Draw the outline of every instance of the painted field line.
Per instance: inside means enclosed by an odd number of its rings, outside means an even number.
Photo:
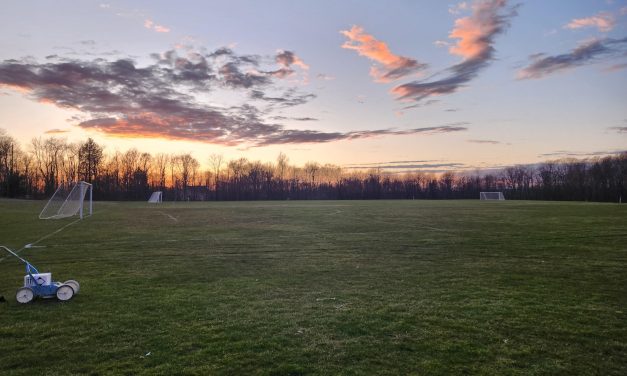
[[[74,221],[69,223],[62,227],[44,236],[33,242],[27,244],[18,250],[14,251],[17,255],[25,249],[31,248],[35,248],[35,245],[44,240],[50,238],[50,237],[59,233],[69,227],[82,220],[79,218]],[[2,257],[4,258],[0,258],[0,262],[1,262],[7,257]]]
[[[174,222],[178,222],[178,219],[175,217],[169,214],[162,211],[159,211],[157,212],[166,216],[170,219],[174,221]]]

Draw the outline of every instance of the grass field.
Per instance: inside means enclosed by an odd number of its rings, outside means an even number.
[[[145,203],[96,203],[95,215],[64,230],[21,253],[41,270],[51,271],[56,280],[78,279],[82,293],[67,303],[45,300],[22,306],[15,302],[14,291],[22,284],[23,268],[14,257],[0,262],[0,292],[8,301],[0,304],[0,375],[124,374],[230,374],[234,375],[369,374],[500,374],[627,375],[627,205],[582,203],[516,202],[483,202],[477,201],[313,201],[164,204],[152,207]],[[36,218],[44,202],[0,200],[0,243],[17,249],[59,228],[72,220],[41,221]]]

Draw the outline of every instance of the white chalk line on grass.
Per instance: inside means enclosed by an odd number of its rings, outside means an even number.
[[[166,216],[170,219],[174,221],[174,222],[178,222],[178,219],[175,217],[169,214],[162,211],[159,211],[157,212]]]
[[[335,215],[343,213],[343,211],[341,210],[336,210],[336,211],[331,213],[327,213],[327,215]]]
[[[37,244],[42,241],[51,237],[52,236],[57,234],[69,227],[82,220],[79,218],[48,234],[33,242],[29,243],[25,245],[21,248],[15,251],[16,254],[18,254],[23,251],[23,250],[28,248],[32,248]],[[2,257],[1,259],[0,257],[0,262],[1,262],[7,258],[8,257]]]

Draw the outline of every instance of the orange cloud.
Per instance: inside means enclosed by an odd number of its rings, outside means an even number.
[[[371,68],[370,74],[377,82],[389,82],[415,73],[427,67],[425,64],[419,63],[414,59],[397,55],[391,52],[386,43],[378,40],[371,35],[366,33],[362,27],[354,26],[349,30],[339,31],[349,39],[341,47],[347,49],[355,50],[360,56],[364,56],[384,66],[380,67],[375,66]]]
[[[342,48],[353,49],[357,51],[359,55],[367,57],[384,65],[390,65],[397,64],[401,57],[394,54],[388,48],[387,44],[376,39],[371,35],[365,33],[363,28],[354,25],[349,31],[341,31],[341,33],[350,39],[342,45]]]
[[[457,43],[449,48],[449,53],[463,57],[462,61],[446,69],[448,75],[436,80],[426,81],[415,81],[400,85],[392,89],[391,93],[396,95],[398,100],[419,102],[425,100],[424,105],[434,100],[429,97],[455,93],[476,77],[482,70],[486,68],[494,57],[495,50],[494,45],[494,39],[508,28],[511,18],[517,15],[517,5],[507,8],[507,0],[480,0],[472,4],[472,15],[457,19],[449,37],[454,39],[458,39]],[[406,107],[406,109],[418,107],[418,104]]]
[[[455,26],[449,35],[449,38],[460,40],[453,46],[449,48],[449,53],[460,56],[466,59],[472,59],[484,55],[491,48],[491,40],[490,36],[495,35],[502,27],[502,22],[499,22],[499,18],[496,14],[500,8],[506,5],[506,0],[493,0],[474,3],[472,6],[473,12],[471,16],[460,18],[455,21]]]
[[[599,31],[606,32],[611,31],[615,27],[616,23],[615,17],[611,13],[607,12],[601,12],[596,15],[584,18],[574,19],[563,27],[569,29],[577,29],[587,27],[597,27]]]
[[[275,58],[276,62],[286,68],[292,65],[296,65],[305,70],[309,70],[309,66],[299,57],[291,51],[278,50]]]
[[[62,134],[67,133],[70,131],[68,130],[64,130],[56,128],[55,129],[51,129],[44,132],[46,134]]]
[[[0,88],[4,88],[8,89],[24,94],[31,92],[32,90],[31,88],[24,85],[21,85],[17,83],[13,84],[7,83],[0,83]]]

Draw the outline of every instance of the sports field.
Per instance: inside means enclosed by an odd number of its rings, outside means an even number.
[[[529,202],[485,202],[475,201],[320,201],[189,203],[95,203],[95,214],[36,244],[45,247],[25,249],[21,254],[43,271],[51,271],[55,280],[78,279],[82,291],[72,301],[40,300],[25,306],[16,304],[14,292],[22,283],[24,269],[14,257],[0,261],[0,292],[8,301],[0,304],[0,375],[127,374],[226,374],[239,375],[364,374],[389,375],[412,374],[502,374],[627,375],[627,205],[584,203]],[[18,249],[73,221],[36,219],[45,202],[1,200],[0,205],[0,244]]]

